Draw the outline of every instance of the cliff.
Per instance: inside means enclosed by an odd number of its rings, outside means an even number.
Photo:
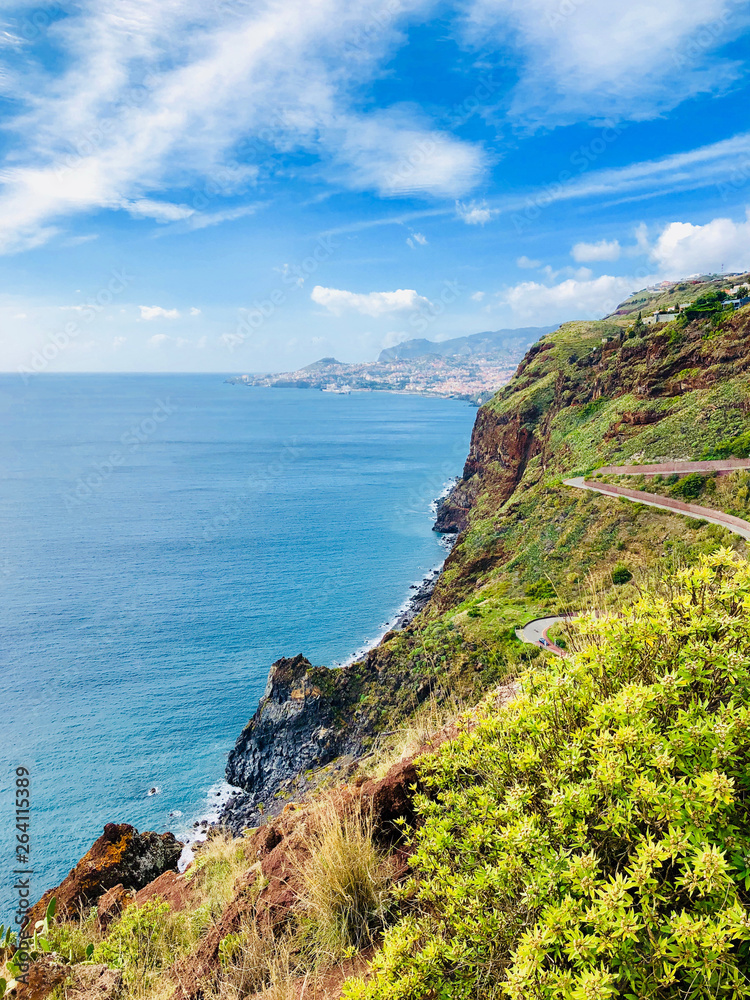
[[[722,529],[687,526],[681,517],[585,495],[563,485],[563,478],[632,459],[696,458],[718,441],[734,437],[746,426],[750,405],[750,317],[744,309],[707,328],[702,322],[635,330],[613,321],[567,324],[529,349],[511,383],[478,411],[463,476],[438,510],[436,530],[460,533],[425,611],[403,631],[391,633],[360,662],[335,672],[313,667],[303,657],[274,663],[264,698],[230,756],[226,780],[244,790],[222,817],[235,830],[258,821],[262,809],[280,810],[286,797],[338,772],[344,777],[354,758],[368,750],[379,735],[402,724],[427,697],[439,703],[449,694],[471,700],[534,653],[519,645],[514,630],[520,621],[588,604],[587,588],[597,587],[603,607],[625,596],[610,574],[618,559],[646,573],[677,558],[694,558]]]

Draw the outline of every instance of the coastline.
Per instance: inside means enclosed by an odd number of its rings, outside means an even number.
[[[439,544],[446,550],[443,559],[409,587],[411,592],[391,618],[384,623],[378,636],[367,641],[345,660],[331,664],[331,670],[340,670],[359,662],[380,645],[386,637],[406,628],[428,604],[443,571],[444,564],[458,537],[458,532],[439,532]],[[243,789],[220,779],[207,790],[206,810],[188,819],[179,836],[185,845],[180,861],[180,870],[184,870],[193,858],[193,847],[206,839],[209,830],[225,825],[225,820],[232,815],[232,807],[245,799],[246,794]],[[458,478],[453,478],[444,484],[443,490],[431,501],[429,508],[433,524],[433,530],[437,531],[437,516],[442,503],[450,496],[455,488]]]

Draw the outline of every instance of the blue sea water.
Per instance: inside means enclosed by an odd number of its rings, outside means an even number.
[[[15,837],[12,793],[17,765],[31,770],[33,897],[60,881],[109,821],[183,834],[216,802],[227,753],[259,702],[270,664],[280,656],[304,653],[313,663],[338,664],[376,637],[408,596],[410,585],[445,557],[432,525],[431,502],[464,464],[475,410],[463,402],[377,393],[344,395],[229,385],[218,375],[40,375],[29,381],[0,375],[0,620],[3,635],[0,686],[4,738],[0,752],[0,921],[12,916]]]

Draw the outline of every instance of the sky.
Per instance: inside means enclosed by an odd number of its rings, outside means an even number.
[[[293,369],[328,355],[344,361],[373,361],[382,348],[416,336],[438,340],[484,331],[602,317],[633,291],[659,280],[750,268],[750,0],[459,0],[83,0],[49,4],[5,2],[0,21],[0,370],[23,374],[46,371],[209,371],[237,373]]]

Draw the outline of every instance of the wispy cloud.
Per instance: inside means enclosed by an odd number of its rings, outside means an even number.
[[[424,4],[423,0],[403,0],[384,17],[379,0],[267,0],[259,5],[206,6],[195,0],[154,4],[142,0],[83,0],[76,13],[55,24],[56,40],[68,66],[52,83],[46,75],[27,72],[14,96],[27,106],[11,125],[19,140],[12,164],[0,171],[0,251],[7,252],[39,245],[54,236],[63,218],[94,209],[118,209],[163,223],[183,221],[194,229],[247,215],[251,209],[222,205],[206,210],[205,203],[245,191],[259,177],[255,142],[287,153],[304,148],[318,158],[322,175],[341,186],[399,196],[416,192],[453,196],[469,191],[482,175],[487,162],[480,146],[438,131],[406,108],[359,110],[353,96],[359,84],[377,75],[382,59],[402,41],[401,22]],[[154,193],[183,187],[199,192],[198,199],[169,203]],[[247,149],[236,156],[238,141],[245,140]]]
[[[750,21],[748,4],[734,0],[695,0],[687,5],[680,0],[631,0],[626,4],[614,0],[555,0],[469,0],[465,33],[477,46],[501,47],[512,37],[525,62],[511,101],[511,116],[530,125],[553,125],[584,119],[611,116],[633,120],[652,117],[699,93],[715,92],[730,85],[742,72],[740,62],[719,53],[722,45],[738,36]]]

